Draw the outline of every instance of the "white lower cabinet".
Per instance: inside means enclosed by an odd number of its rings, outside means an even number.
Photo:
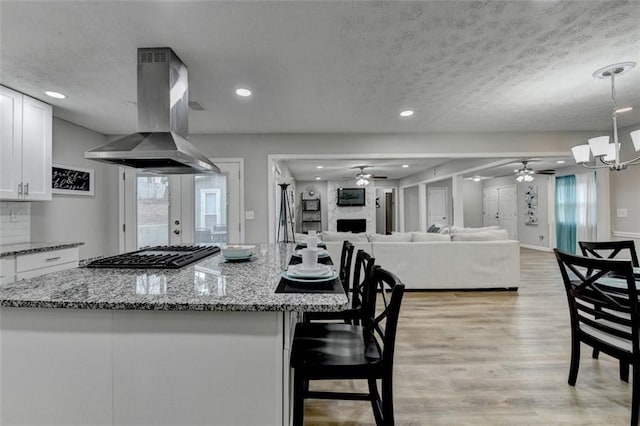
[[[5,258],[0,258],[0,285],[9,283],[14,282],[15,278],[15,257],[7,257]]]
[[[32,278],[47,274],[77,267],[79,263],[79,249],[76,247],[21,255],[10,257],[0,259],[0,284],[5,284],[20,280]]]

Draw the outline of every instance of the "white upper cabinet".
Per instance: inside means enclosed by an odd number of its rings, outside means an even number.
[[[2,86],[0,88],[0,199],[9,200],[51,200],[52,113],[52,106]]]

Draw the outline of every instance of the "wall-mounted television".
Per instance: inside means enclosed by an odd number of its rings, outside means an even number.
[[[340,206],[365,206],[365,188],[338,188],[337,205]]]

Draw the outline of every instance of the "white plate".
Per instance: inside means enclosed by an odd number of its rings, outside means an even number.
[[[223,256],[228,259],[236,259],[245,258],[245,259],[249,256],[253,255],[255,247],[254,245],[229,245],[221,247],[221,251]]]
[[[286,271],[282,273],[282,277],[291,281],[306,283],[313,283],[324,282],[332,280],[338,277],[338,273],[333,270],[332,274],[324,277],[312,278],[303,278],[289,275]]]
[[[329,255],[328,251],[324,249],[318,249],[318,257],[328,257]],[[300,250],[296,250],[293,255],[297,257],[301,257],[302,255],[302,251]]]
[[[288,267],[287,274],[291,276],[308,277],[322,277],[330,275],[333,271],[331,267],[326,265],[318,264],[316,268],[310,269],[305,269],[301,263],[297,265],[291,265]]]

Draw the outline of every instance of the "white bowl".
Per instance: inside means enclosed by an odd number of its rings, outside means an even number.
[[[250,257],[254,252],[255,246],[251,245],[229,245],[221,248],[222,255],[226,258],[230,259],[237,258],[243,258]]]

